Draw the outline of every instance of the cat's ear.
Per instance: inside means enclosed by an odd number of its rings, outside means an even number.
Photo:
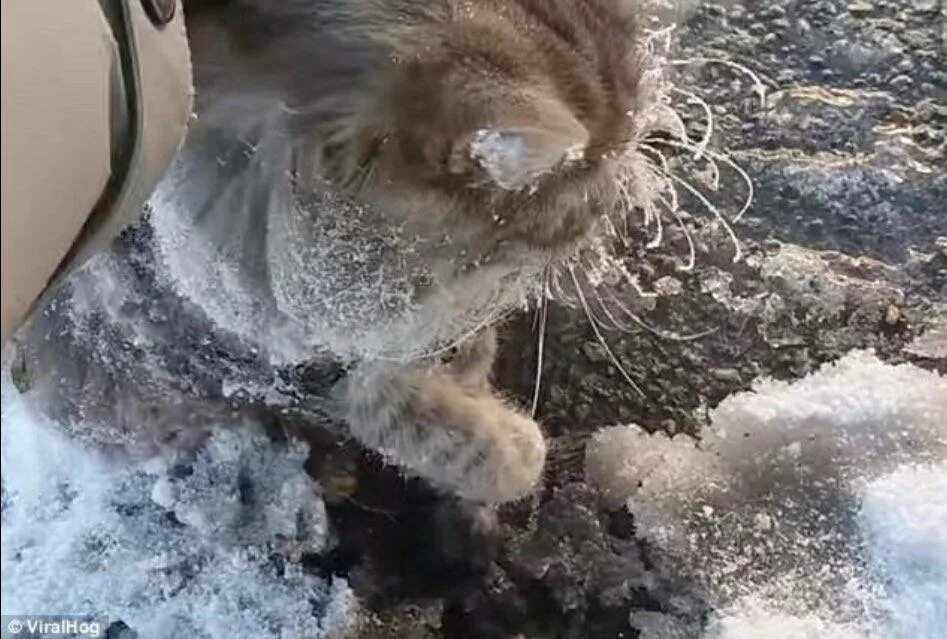
[[[516,118],[509,122],[500,121],[494,124],[472,131],[455,151],[463,154],[462,164],[474,163],[494,185],[507,190],[518,190],[529,186],[544,175],[563,165],[582,159],[589,140],[589,132],[560,104],[548,104],[534,104],[535,110],[528,114],[518,113]]]

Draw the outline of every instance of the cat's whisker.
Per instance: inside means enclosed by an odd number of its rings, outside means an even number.
[[[715,152],[708,149],[704,152],[714,160],[722,162],[732,169],[740,176],[747,188],[747,195],[741,208],[738,212],[732,219],[733,222],[738,222],[749,209],[755,198],[755,189],[752,180],[744,169],[731,158],[723,153]],[[679,146],[683,149],[688,147],[679,143],[669,141],[665,142],[671,146]]]
[[[602,286],[594,286],[591,290],[595,297],[593,298],[597,303],[608,320],[608,325],[603,321],[599,319],[599,323],[605,328],[611,330],[616,330],[622,332],[628,332],[627,325],[616,318],[610,311],[606,302],[602,297],[601,290]],[[625,268],[620,265],[614,268],[620,269]]]
[[[705,115],[705,130],[701,139],[695,143],[695,153],[694,158],[699,160],[707,149],[711,139],[714,121],[712,111],[708,103],[702,98],[693,92],[681,89],[677,87],[671,87],[672,91],[685,97],[688,104],[692,104],[701,107]]]
[[[633,379],[622,365],[602,335],[589,309],[589,306],[574,271],[574,267],[570,265],[569,270],[580,302],[590,323],[590,325],[598,341],[603,348],[615,367],[632,388],[644,399],[646,396],[642,389]]]
[[[643,143],[639,146],[644,151],[653,154],[660,163],[660,166],[656,164],[649,158],[642,153],[643,159],[641,161],[645,166],[649,167],[658,175],[663,176],[670,171],[669,163],[665,155],[658,149],[650,144]]]
[[[566,301],[570,300],[570,296],[566,294],[561,282],[562,273],[562,269],[555,269],[550,279],[550,291],[555,299]]]
[[[653,216],[656,222],[656,230],[654,238],[646,244],[646,248],[651,249],[659,247],[662,243],[663,239],[663,228],[662,217],[659,209],[649,202],[647,206],[653,212]]]
[[[696,267],[696,250],[692,235],[688,226],[683,218],[680,214],[680,210],[676,203],[673,205],[662,198],[668,209],[675,218],[683,234],[688,247],[688,261],[685,265],[678,267],[678,270],[685,272],[690,272]]]
[[[639,297],[644,298],[653,299],[659,296],[657,292],[653,291],[645,291],[642,287],[636,275],[631,275],[623,265],[618,271],[624,281],[635,290],[636,293]]]
[[[627,246],[627,237],[621,232],[618,229],[612,218],[613,211],[607,211],[603,217],[604,222],[606,226],[606,231],[610,236],[619,240],[623,245]]]
[[[595,291],[600,305],[611,323],[614,330],[625,333],[632,333],[627,323],[620,321],[612,314],[604,300],[602,298],[601,293],[597,288]],[[609,291],[608,291],[609,295],[614,295]]]
[[[608,266],[610,260],[603,258],[604,265],[598,267],[588,263],[588,255],[580,257],[578,264],[581,268],[586,280],[589,284],[590,290],[595,294],[598,305],[611,322],[611,328],[595,313],[591,304],[588,306],[594,320],[605,328],[620,329],[620,324],[615,322],[600,296],[599,289],[602,283],[601,274]]]
[[[753,87],[760,99],[760,104],[761,108],[765,108],[766,104],[766,85],[763,83],[760,75],[751,69],[744,65],[727,59],[715,57],[697,57],[686,59],[672,59],[665,61],[672,66],[685,66],[693,64],[719,64],[730,68],[740,72],[749,78],[753,84]]]
[[[548,276],[547,279],[547,284],[544,285],[544,292],[540,300],[539,310],[536,367],[530,413],[530,417],[535,419],[538,409],[541,387],[544,359],[545,342],[548,313]]]
[[[695,187],[678,176],[671,174],[669,178],[692,194],[707,210],[711,212],[724,228],[730,239],[734,247],[734,256],[732,259],[733,263],[739,262],[742,257],[742,249],[738,238],[726,218],[712,202]]]
[[[699,340],[716,332],[718,329],[714,328],[696,333],[684,335],[662,331],[652,326],[646,322],[638,315],[633,312],[622,303],[614,293],[608,290],[608,295],[618,308],[633,322],[648,332],[653,334],[658,337],[670,341],[683,342]]]
[[[622,203],[623,210],[630,213],[635,208],[634,200],[624,181],[619,178],[617,185]],[[630,232],[628,225],[628,220],[629,216],[626,212],[622,217],[623,234],[626,239],[629,236]]]

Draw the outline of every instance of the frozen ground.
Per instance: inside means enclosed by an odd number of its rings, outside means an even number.
[[[865,638],[918,639],[942,638],[947,622],[947,505],[947,462],[935,464],[905,465],[865,485],[860,492],[859,532],[867,543],[868,551],[867,579],[876,579],[876,583],[852,584],[859,597],[866,597],[863,616],[847,622],[832,621],[837,611],[827,610],[793,615],[785,613],[786,601],[771,601],[749,595],[714,615],[706,632],[707,639],[759,639],[773,637],[788,639],[861,639]],[[793,587],[804,588],[804,584],[798,583]],[[788,600],[790,608],[795,602]]]
[[[947,379],[910,365],[890,366],[867,353],[856,353],[794,384],[766,381],[725,401],[712,413],[712,424],[698,444],[688,435],[649,434],[635,426],[605,428],[592,438],[586,459],[587,477],[609,503],[633,512],[638,536],[651,546],[649,570],[625,557],[629,573],[616,578],[650,587],[662,579],[686,596],[668,598],[660,611],[633,610],[628,621],[645,639],[704,638],[715,639],[936,639],[947,623]],[[195,458],[120,465],[65,440],[8,381],[3,388],[3,483],[2,575],[4,615],[34,611],[106,616],[132,628],[141,637],[342,637],[356,625],[357,604],[344,579],[321,579],[303,567],[302,557],[324,553],[331,542],[321,492],[301,467],[308,453],[303,443],[271,441],[251,425],[218,428]],[[708,605],[697,615],[694,600]]]
[[[3,494],[2,529],[2,614],[89,615],[131,629],[141,638],[335,637],[349,626],[356,605],[344,579],[327,581],[306,573],[299,564],[302,555],[323,551],[329,533],[320,490],[301,467],[308,453],[304,444],[274,444],[250,426],[217,430],[196,458],[158,461],[130,466],[112,462],[69,441],[34,411],[9,382],[3,385],[2,438]]]

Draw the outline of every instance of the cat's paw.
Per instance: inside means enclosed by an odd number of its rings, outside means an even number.
[[[416,400],[420,423],[427,425],[428,435],[419,448],[416,470],[436,484],[448,487],[464,498],[491,503],[510,501],[527,495],[537,483],[541,475],[546,452],[545,444],[538,423],[517,412],[491,393],[461,387],[448,376],[434,372],[423,376]]]
[[[450,373],[436,369],[401,370],[395,373],[379,370],[355,375],[347,386],[348,421],[352,432],[362,443],[378,451],[388,460],[427,480],[434,485],[475,501],[490,503],[506,502],[528,495],[541,477],[546,451],[546,447],[538,423],[515,410],[485,389],[461,385]]]
[[[538,425],[535,421],[511,411],[500,419],[500,426],[507,434],[503,441],[498,441],[492,454],[493,464],[484,468],[482,473],[469,473],[464,479],[461,494],[467,498],[492,503],[500,503],[514,500],[527,496],[538,484],[542,475],[546,453],[546,445]]]

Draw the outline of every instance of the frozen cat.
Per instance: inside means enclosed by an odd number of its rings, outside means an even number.
[[[493,323],[541,291],[545,275],[602,234],[603,219],[619,207],[618,162],[634,136],[642,75],[635,2],[616,0],[220,0],[186,4],[195,68],[198,111],[183,153],[153,199],[155,244],[177,292],[209,316],[216,327],[251,344],[275,364],[331,357],[346,369],[328,401],[359,441],[416,475],[469,499],[492,503],[518,498],[532,490],[542,471],[546,445],[536,422],[490,390],[489,375],[496,347]]]

